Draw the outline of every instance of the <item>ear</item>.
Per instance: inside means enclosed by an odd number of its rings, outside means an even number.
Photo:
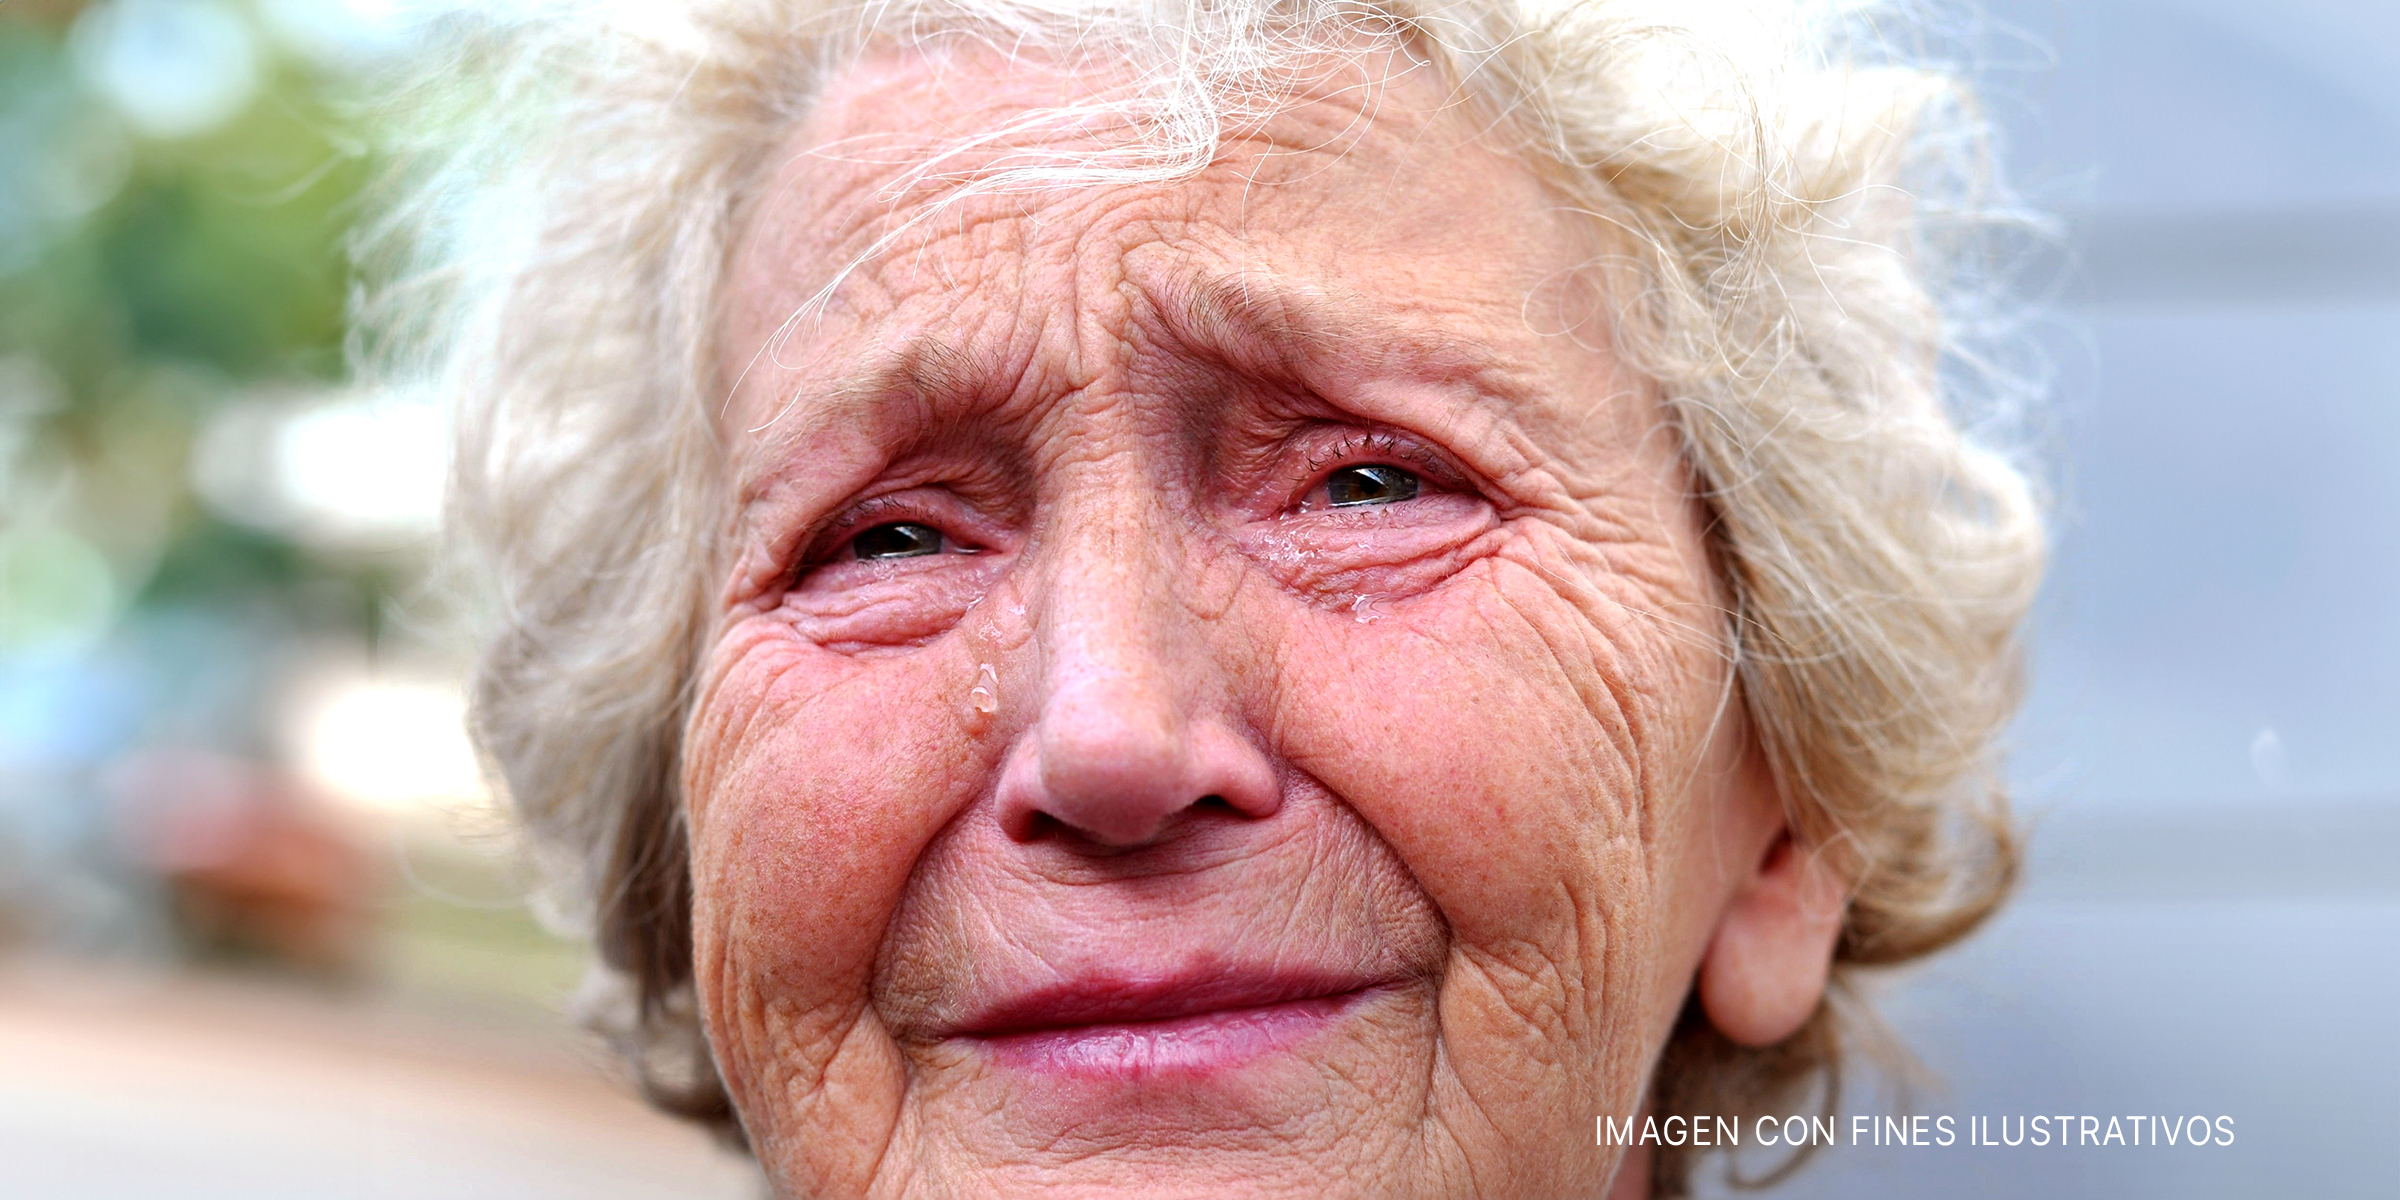
[[[1717,1030],[1737,1044],[1759,1048],[1779,1042],[1799,1029],[1815,1011],[1823,995],[1845,911],[1844,887],[1836,875],[1786,830],[1772,841],[1751,877],[1733,897],[1719,921],[1702,959],[1697,987],[1703,1010]]]

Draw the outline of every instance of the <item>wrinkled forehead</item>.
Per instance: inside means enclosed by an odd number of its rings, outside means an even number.
[[[1226,79],[1096,51],[1075,56],[1000,51],[976,38],[872,49],[829,80],[812,112],[774,149],[736,222],[720,356],[747,358],[796,317],[858,320],[925,282],[912,275],[936,259],[952,287],[972,289],[961,263],[1014,273],[1075,241],[1136,229],[1135,238],[1187,241],[1201,228],[1234,240],[1363,244],[1422,235],[1472,192],[1515,183],[1538,203],[1529,174],[1495,150],[1442,70],[1398,46],[1369,44],[1292,53],[1273,66]]]
[[[1454,114],[1469,102],[1444,68],[1393,36],[1333,36],[1305,43],[1266,37],[1243,38],[1204,61],[1135,39],[1099,39],[1064,52],[1032,47],[999,48],[986,36],[938,33],[906,44],[879,41],[828,74],[807,116],[776,150],[760,202],[793,192],[839,192],[872,202],[814,214],[870,225],[912,215],[965,189],[1016,194],[1060,187],[1124,184],[1187,177],[1209,163],[1243,163],[1245,176],[1265,185],[1348,156],[1367,142],[1420,137],[1445,109]],[[1474,141],[1476,130],[1463,119],[1445,132],[1460,143]]]

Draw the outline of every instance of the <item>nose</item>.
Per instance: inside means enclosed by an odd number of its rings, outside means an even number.
[[[1201,618],[1187,609],[1167,555],[1150,546],[1129,555],[1127,524],[1111,522],[1082,549],[1064,554],[1037,609],[1034,634],[1042,669],[1040,713],[1006,759],[997,799],[1004,831],[1022,843],[1064,832],[1071,840],[1114,849],[1152,844],[1195,809],[1251,818],[1269,817],[1280,807],[1280,781],[1266,753],[1243,733],[1232,711],[1226,678]]]

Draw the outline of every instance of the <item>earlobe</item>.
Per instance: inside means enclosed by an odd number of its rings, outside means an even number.
[[[1703,956],[1698,979],[1699,1000],[1710,1021],[1725,1037],[1742,1046],[1765,1047],[1792,1035],[1810,1018],[1823,995],[1846,908],[1843,885],[1835,873],[1786,831],[1768,848],[1752,877],[1730,901]]]

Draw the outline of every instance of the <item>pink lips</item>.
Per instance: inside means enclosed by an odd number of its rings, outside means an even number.
[[[1364,981],[1311,975],[1232,975],[1213,973],[1151,980],[1085,979],[1047,987],[993,1007],[957,1033],[980,1042],[999,1062],[1015,1068],[1075,1076],[1129,1079],[1214,1073],[1287,1050],[1336,1020],[1344,1010],[1378,985]]]

